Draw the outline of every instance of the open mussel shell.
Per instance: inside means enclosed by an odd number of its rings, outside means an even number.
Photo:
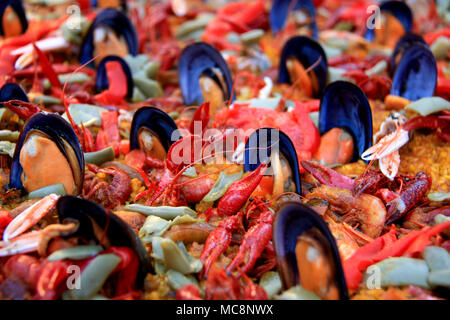
[[[286,21],[288,17],[291,6],[292,0],[274,0],[269,14],[271,27],[273,33],[276,34],[284,28]],[[312,18],[311,27],[313,33],[313,37],[317,39],[318,37],[318,30],[316,20],[316,15],[315,8],[314,4],[312,0],[305,0],[301,1],[296,1],[296,2],[292,9],[293,11],[300,10],[305,10],[309,15]]]
[[[15,83],[5,83],[0,90],[0,103],[9,101],[14,100],[18,100],[26,102],[29,102],[28,96],[21,86]],[[0,106],[3,106],[2,103]]]
[[[271,128],[262,128],[255,131],[248,139],[245,146],[244,159],[244,171],[247,172],[256,170],[262,162],[269,163],[272,150],[279,150],[280,154],[286,159],[292,171],[292,179],[295,184],[297,193],[301,195],[301,184],[299,167],[297,155],[294,145],[288,136],[283,132],[277,129]]]
[[[415,44],[408,48],[404,53],[395,71],[392,83],[391,94],[398,96],[414,101],[427,97],[433,96],[437,82],[437,67],[435,58],[433,54],[428,48],[421,44]]]
[[[82,192],[84,176],[84,157],[79,140],[75,132],[68,122],[60,116],[56,114],[51,114],[37,113],[30,117],[25,123],[16,145],[10,175],[10,188],[25,190],[21,179],[23,170],[20,160],[20,153],[27,139],[34,133],[49,139],[56,144],[57,147],[67,161],[71,168],[76,188],[76,192],[79,194]],[[55,163],[53,168],[57,169],[59,164]],[[39,162],[33,165],[39,167]]]
[[[321,135],[336,127],[344,129],[351,134],[355,143],[354,154],[351,162],[357,161],[362,153],[372,145],[372,137],[373,133],[372,124],[372,114],[369,102],[365,94],[358,86],[346,81],[336,81],[327,86],[321,100],[319,114],[319,131]]]
[[[106,65],[109,62],[119,62],[126,76],[127,80],[127,98],[131,98],[133,94],[133,89],[134,85],[131,71],[127,63],[121,58],[117,56],[106,56],[100,63],[97,68],[96,83],[96,90],[100,92],[108,89],[109,86],[107,74]]]
[[[423,38],[419,35],[412,33],[407,33],[401,38],[399,40],[396,45],[392,54],[389,61],[390,65],[390,69],[391,77],[395,72],[396,68],[399,61],[407,49],[408,49],[412,46],[417,45],[422,45],[427,48],[429,48],[428,45]]]
[[[92,6],[98,8],[102,9],[109,8],[121,9],[124,12],[128,11],[127,10],[127,1],[125,0],[118,0],[117,2],[117,6],[115,5],[110,4],[108,0],[106,4],[105,5],[105,1],[97,0],[91,0]]]
[[[140,148],[139,141],[139,136],[142,130],[146,129],[155,134],[156,134],[159,140],[165,149],[167,151],[174,142],[178,140],[179,136],[175,137],[177,133],[174,133],[178,128],[173,119],[165,112],[157,108],[148,106],[150,107],[142,107],[136,111],[133,117],[130,133],[130,150],[138,149]]]
[[[411,32],[413,25],[413,14],[409,6],[405,2],[401,1],[386,1],[381,4],[379,8],[381,14],[386,13],[393,15],[402,25],[406,33]],[[375,35],[374,28],[367,28],[365,35],[365,38],[369,41],[374,41]]]
[[[105,26],[110,28],[118,35],[122,35],[127,43],[129,54],[134,56],[138,54],[138,40],[136,31],[133,25],[126,15],[116,9],[108,8],[103,10],[97,15],[86,34],[81,47],[80,58],[81,65],[87,63],[93,59],[94,45],[94,32],[97,27]],[[93,61],[88,66],[94,66]]]
[[[320,96],[327,83],[328,73],[328,65],[326,55],[322,47],[318,42],[311,38],[306,36],[297,36],[289,39],[284,46],[282,50],[279,67],[279,82],[291,84],[292,82],[287,66],[287,60],[292,57],[296,58],[301,63],[305,69],[315,65],[312,70],[317,78],[319,89],[315,96]]]
[[[6,11],[9,6],[16,14],[20,21],[22,28],[22,35],[27,30],[28,26],[28,22],[24,8],[21,0],[2,0],[0,3],[0,34],[1,36],[5,36],[5,32],[3,22],[3,18]]]
[[[59,219],[62,223],[66,219],[79,221],[79,227],[75,234],[70,237],[79,236],[88,241],[97,239],[94,230],[93,222],[103,230],[106,228],[105,234],[112,246],[121,247],[127,247],[133,249],[139,258],[139,271],[137,279],[137,283],[139,287],[143,286],[144,280],[147,273],[150,272],[151,267],[149,257],[146,249],[137,235],[124,221],[113,213],[108,211],[103,207],[91,201],[73,196],[63,196],[58,199],[56,206]]]
[[[296,251],[296,247],[300,236],[312,237],[320,246],[332,269],[333,273],[330,284],[337,288],[340,299],[348,299],[348,292],[339,252],[333,236],[326,224],[316,212],[306,205],[296,202],[286,202],[276,214],[273,226],[273,242],[276,255],[277,268],[281,278],[283,287],[286,290],[301,283],[300,274],[297,262]]]
[[[200,84],[200,76],[206,76],[211,77],[222,90],[225,101],[234,101],[234,93],[232,97],[232,78],[227,64],[220,53],[212,46],[203,42],[199,42],[187,46],[181,53],[178,62],[179,83],[183,99],[185,105],[201,105],[204,101],[202,90]]]

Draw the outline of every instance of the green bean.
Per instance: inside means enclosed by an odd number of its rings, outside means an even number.
[[[134,76],[133,79],[134,83],[138,88],[147,98],[160,97],[164,94],[160,85],[157,81],[151,79],[143,78],[145,77]]]
[[[450,288],[450,269],[446,269],[444,270],[434,271],[430,272],[430,273],[427,280],[429,284],[433,287],[443,287]]]
[[[55,261],[67,259],[74,260],[82,260],[96,255],[103,251],[103,247],[99,245],[81,245],[77,246],[64,249],[53,252],[50,256],[46,257],[48,261]]]
[[[443,201],[449,199],[450,199],[450,193],[429,193],[427,197],[432,201]]]
[[[148,62],[145,66],[144,64],[143,70],[147,78],[154,79],[158,73],[160,66],[161,65],[157,62]]]
[[[48,195],[52,194],[56,194],[62,196],[66,195],[66,191],[63,184],[55,184],[53,185],[47,186],[33,191],[28,194],[28,199],[42,198]]]
[[[202,264],[200,260],[194,258],[188,254],[182,242],[179,242],[177,245],[172,239],[157,237],[153,237],[152,242],[152,257],[158,260],[163,261],[166,268],[175,270],[183,274],[195,273],[199,272],[202,268]]]
[[[212,202],[222,197],[231,185],[234,182],[242,178],[243,174],[242,170],[235,174],[228,175],[222,172],[221,171],[218,179],[210,191],[202,200],[202,202]]]
[[[435,246],[428,246],[424,251],[423,255],[426,262],[431,271],[436,271],[450,269],[450,255],[447,251],[447,250],[441,247]]]
[[[113,254],[104,254],[96,257],[91,261],[81,274],[79,279],[80,283],[80,289],[69,289],[67,295],[69,297],[74,300],[84,300],[89,299],[95,296],[99,291],[102,287],[104,283],[110,275],[115,269],[121,261],[121,260],[117,255]]]
[[[69,111],[71,116],[75,122],[80,125],[82,121],[85,126],[87,122],[91,122],[93,125],[100,126],[102,125],[101,116],[101,112],[107,111],[107,109],[93,105],[87,104],[71,104],[69,107]],[[66,113],[64,113],[62,117],[68,120]]]
[[[246,32],[240,35],[240,40],[243,44],[247,45],[259,42],[259,41],[262,37],[264,35],[264,31],[260,29],[253,29],[253,30]]]
[[[114,150],[113,147],[109,147],[102,150],[94,152],[84,153],[85,162],[87,163],[94,164],[99,166],[105,162],[114,160],[115,156]]]
[[[40,95],[35,97],[31,100],[36,104],[50,105],[55,104],[62,104],[62,100],[51,96],[44,95]]]
[[[136,204],[132,204],[125,206],[125,210],[131,211],[138,212],[145,215],[154,215],[162,218],[168,220],[174,219],[178,216],[187,215],[194,217],[196,216],[196,212],[188,207],[184,206],[178,207],[163,206],[155,207],[148,206]]]
[[[66,84],[64,83],[68,82],[68,84],[79,83],[83,83],[87,81],[91,80],[91,77],[84,73],[80,72],[75,72],[77,73],[73,73],[63,74],[59,75],[58,78],[61,84]],[[50,89],[51,85],[48,79],[45,79],[43,85],[45,90],[46,89]]]

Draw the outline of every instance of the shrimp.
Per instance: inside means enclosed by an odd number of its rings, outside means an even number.
[[[351,190],[332,187],[322,185],[306,196],[307,199],[320,198],[328,201],[331,205],[331,207],[336,213],[345,214],[345,220],[357,220],[361,225],[361,229],[363,233],[372,238],[378,237],[383,229],[386,218],[386,209],[381,199],[371,195],[366,194],[362,194],[358,197],[353,196]]]

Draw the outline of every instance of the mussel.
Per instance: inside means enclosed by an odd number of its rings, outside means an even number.
[[[290,202],[283,204],[275,217],[273,228],[273,242],[276,255],[277,268],[281,278],[283,287],[286,290],[299,284],[305,289],[313,292],[321,298],[333,300],[340,299],[348,299],[348,292],[339,252],[334,238],[327,225],[317,213],[309,207],[297,202]]]
[[[405,33],[411,32],[413,25],[413,15],[411,10],[407,3],[402,1],[384,1],[379,8],[380,12],[386,20],[382,28],[378,29],[374,26],[369,27],[366,29],[365,38],[369,41],[373,42],[380,38],[381,42],[394,41],[393,45],[397,42],[397,38],[395,36],[401,37]],[[399,34],[395,34],[396,29],[400,23],[403,33]],[[378,15],[375,19],[379,19]]]
[[[206,101],[210,101],[210,114],[214,114],[216,110],[222,106],[223,102],[235,100],[234,92],[232,96],[232,78],[227,65],[221,54],[212,46],[202,42],[189,45],[185,48],[180,55],[178,62],[178,66],[179,82],[182,95],[185,105],[200,105]]]
[[[120,64],[121,67],[126,77],[127,81],[127,93],[126,97],[131,98],[133,94],[134,83],[133,82],[131,71],[127,63],[121,58],[117,56],[106,56],[100,63],[97,68],[96,83],[96,90],[100,92],[109,88],[109,86],[106,67],[107,63],[114,62]]]
[[[301,193],[301,186],[299,166],[296,150],[290,138],[283,132],[277,129],[271,128],[262,128],[255,131],[248,139],[245,146],[244,159],[244,172],[255,170],[262,162],[271,163],[272,173],[274,176],[274,194],[278,195],[286,191],[294,191],[300,195]],[[282,189],[277,192],[277,188]]]
[[[91,60],[96,56],[100,56],[100,60],[109,55],[116,55],[122,58],[129,54],[134,56],[138,54],[138,40],[136,31],[128,17],[118,10],[112,8],[108,8],[101,11],[96,17],[89,29],[84,39],[81,47],[80,58],[81,65],[89,62],[89,66],[95,66]],[[103,44],[101,49],[97,43]]]
[[[84,158],[80,143],[75,132],[68,122],[60,116],[56,114],[51,114],[37,113],[29,118],[25,124],[19,137],[15,150],[10,175],[10,187],[23,190],[28,193],[51,185],[63,184],[66,194],[80,194],[83,186],[84,170]]]
[[[123,12],[126,12],[127,8],[127,1],[125,0],[93,0],[91,1],[93,6],[100,9],[110,8],[114,8],[116,9],[120,8]]]
[[[58,199],[56,206],[59,219],[61,222],[74,220],[79,222],[79,227],[76,233],[70,235],[70,237],[78,236],[88,242],[94,241],[108,249],[108,246],[121,247],[127,247],[133,249],[139,259],[139,270],[136,282],[137,286],[142,288],[146,274],[150,271],[151,267],[149,257],[143,244],[135,232],[120,218],[94,202],[73,196],[63,196]]]
[[[327,86],[321,100],[319,114],[319,131],[321,135],[324,135],[334,128],[339,128],[345,130],[353,139],[353,155],[349,161],[357,161],[362,153],[372,145],[372,137],[373,133],[372,124],[372,112],[367,97],[359,87],[349,82],[343,81],[336,81]],[[320,161],[323,159],[315,159]]]
[[[158,159],[163,160],[165,159],[169,148],[175,141],[179,139],[179,135],[176,134],[177,126],[171,117],[163,111],[154,107],[142,107],[136,111],[133,117],[130,133],[130,150],[139,149],[143,150],[146,154]]]
[[[274,34],[278,33],[279,31],[283,29],[289,14],[293,1],[296,1],[292,8],[292,12],[293,11],[301,10],[306,12],[311,20],[311,23],[310,23],[314,38],[318,39],[318,30],[316,20],[316,15],[315,8],[314,4],[312,0],[274,0],[269,14],[270,18],[271,29]]]
[[[414,101],[427,97],[433,96],[437,82],[437,69],[436,60],[430,49],[421,44],[414,44],[405,51],[395,71],[392,83],[391,91],[391,95],[400,96],[409,100]]]
[[[2,0],[0,3],[0,16],[2,20],[0,24],[0,35],[3,37],[13,37],[25,33],[28,27],[28,22],[24,8],[21,0]]]
[[[28,96],[21,86],[15,83],[5,83],[0,90],[0,103],[9,101],[14,100],[18,100],[22,101],[29,102]]]
[[[416,45],[422,45],[429,49],[428,45],[423,38],[419,35],[412,33],[407,33],[398,41],[391,56],[389,61],[390,67],[390,72],[391,76],[394,74],[398,64],[406,50],[410,48],[411,46]]]
[[[283,48],[281,55],[279,67],[279,82],[291,84],[297,81],[298,79],[292,77],[300,77],[300,73],[306,74],[310,81],[311,92],[307,94],[312,97],[319,97],[326,85],[328,74],[328,65],[326,56],[324,51],[320,44],[312,38],[304,36],[297,36],[289,39]],[[312,70],[309,72],[305,71],[312,66]],[[302,89],[306,90],[306,85]],[[304,83],[300,82],[300,86]]]

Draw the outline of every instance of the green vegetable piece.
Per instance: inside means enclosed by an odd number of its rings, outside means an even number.
[[[9,141],[0,141],[0,154],[4,154],[9,155],[12,159],[13,157],[16,144]]]
[[[269,299],[271,299],[281,291],[282,287],[282,285],[280,277],[278,273],[278,272],[273,271],[269,271],[264,274],[261,278],[259,284],[266,292],[268,296]]]
[[[162,261],[167,269],[172,269],[179,272],[183,274],[196,273],[200,272],[202,268],[202,264],[201,261],[190,256],[187,252],[182,242],[176,243],[170,239],[166,238],[157,237],[153,237],[152,242],[152,257],[158,260]]]
[[[133,211],[138,212],[145,215],[154,215],[162,218],[168,220],[174,219],[175,217],[184,215],[186,214],[194,217],[196,216],[196,212],[190,208],[185,206],[178,207],[162,206],[158,207],[154,207],[136,204],[131,204],[126,206],[125,205],[125,210]]]
[[[439,36],[433,43],[430,48],[430,49],[437,60],[444,59],[448,58],[447,57],[448,52],[450,52],[450,40],[445,36]]]
[[[51,96],[44,95],[40,95],[32,98],[32,102],[36,104],[51,105],[55,104],[56,105],[62,104],[62,100]]]
[[[4,141],[15,142],[18,140],[20,133],[19,131],[4,130],[0,130],[0,141]]]
[[[29,199],[42,198],[48,195],[53,194],[59,195],[62,196],[66,195],[66,191],[63,185],[64,184],[55,184],[38,189],[29,193],[28,196]]]
[[[47,258],[48,261],[55,261],[67,259],[74,260],[82,260],[96,255],[103,251],[103,247],[99,245],[80,245],[73,247],[69,248],[60,250],[54,252],[49,256]]]
[[[450,217],[448,217],[442,214],[439,214],[435,216],[434,221],[435,225],[437,225],[445,222],[450,221]],[[450,228],[448,228],[441,233],[445,234],[448,237],[450,237]]]
[[[195,167],[189,167],[181,174],[184,176],[191,177],[189,178],[194,178],[198,176],[196,171]]]
[[[264,34],[264,31],[261,29],[253,29],[253,30],[246,32],[240,35],[240,40],[243,44],[247,45],[255,43],[258,43]]]
[[[89,299],[95,296],[100,290],[107,279],[121,261],[121,260],[117,255],[113,254],[104,254],[96,257],[91,261],[81,274],[79,279],[80,283],[80,289],[73,288],[68,290],[67,296],[74,300],[84,300]]]
[[[198,282],[197,281],[192,275],[187,276],[177,271],[171,269],[166,272],[166,276],[168,281],[168,283],[173,290],[177,290],[180,288],[189,284],[192,284],[198,286]]]
[[[413,110],[423,116],[426,116],[437,112],[444,111],[450,111],[450,102],[440,97],[429,97],[427,98],[423,98],[412,103],[406,106],[405,109]]]
[[[87,163],[94,164],[99,166],[105,162],[114,160],[115,156],[115,153],[113,147],[109,147],[102,150],[94,152],[84,153],[85,162]]]
[[[143,242],[147,243],[151,243],[154,236],[161,236],[170,226],[170,222],[166,220],[154,215],[149,215],[146,219],[143,225],[139,231],[139,236]]]
[[[79,125],[83,123],[86,127],[88,123],[90,125],[100,126],[102,125],[101,116],[101,112],[108,111],[107,109],[93,105],[85,104],[71,104],[69,107],[70,114],[75,122]],[[64,113],[62,117],[68,121],[66,113]]]
[[[444,270],[434,271],[430,272],[430,273],[428,277],[428,281],[432,287],[437,287],[441,286],[443,287],[450,288],[450,269],[446,269]]]
[[[202,200],[202,202],[212,202],[222,197],[231,185],[233,183],[238,180],[242,178],[243,174],[243,172],[241,171],[235,174],[228,175],[221,171],[218,179],[210,191]]]
[[[428,193],[428,198],[432,201],[444,201],[448,199],[450,199],[450,193],[430,193],[429,195]]]
[[[131,101],[136,103],[145,101],[146,99],[145,95],[135,86],[133,89],[133,95]]]
[[[143,68],[143,70],[147,78],[154,79],[157,75],[159,71],[160,65],[158,62],[148,62]]]
[[[371,270],[378,270],[373,267],[377,267],[380,272],[380,283],[381,287],[414,285],[428,289],[429,287],[427,280],[429,272],[429,268],[424,260],[405,257],[392,257],[394,258],[389,258],[377,263],[370,268],[371,272],[366,272],[364,278],[363,282],[367,283],[369,277],[374,276]]]
[[[145,77],[134,76],[133,79],[134,83],[143,94],[148,98],[159,97],[163,96],[163,91],[160,85],[157,81],[151,79],[143,78]]]
[[[431,271],[438,271],[448,269],[450,269],[450,255],[447,251],[447,250],[441,247],[433,246],[428,246],[424,251],[424,258],[427,264]]]
[[[275,297],[276,300],[321,300],[321,298],[311,291],[305,290],[302,286],[298,285],[294,287],[292,287],[281,294],[276,296]]]

